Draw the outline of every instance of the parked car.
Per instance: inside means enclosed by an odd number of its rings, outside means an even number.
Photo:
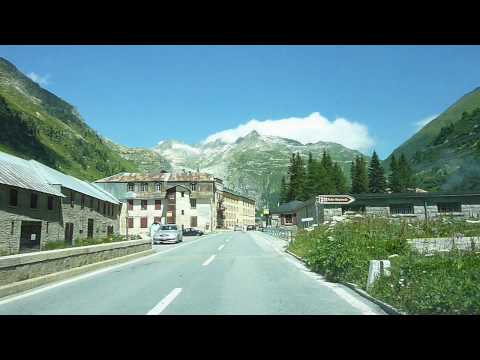
[[[205,234],[200,230],[193,228],[185,228],[183,231],[183,235],[188,236],[200,236]]]
[[[159,229],[155,233],[153,237],[153,244],[170,243],[177,243],[183,241],[183,235],[181,231],[176,224],[167,224],[165,225],[161,225]]]
[[[234,227],[234,231],[243,231],[243,227],[240,225],[235,225]]]
[[[255,226],[253,225],[248,225],[247,227],[247,231],[254,231],[255,230]]]

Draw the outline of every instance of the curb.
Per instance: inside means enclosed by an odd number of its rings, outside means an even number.
[[[140,252],[95,263],[46,275],[13,283],[6,285],[0,287],[0,298],[6,297],[6,296],[26,291],[45,284],[62,280],[105,267],[130,261],[134,259],[149,255],[155,253],[155,250],[152,249]]]
[[[343,282],[339,283],[351,289],[363,297],[381,307],[387,314],[392,315],[408,315],[404,312],[402,312],[392,306],[377,299],[373,297],[366,292],[355,284],[351,283]],[[297,259],[305,264],[305,261],[301,258],[288,250],[284,251]]]
[[[401,311],[386,303],[373,297],[366,292],[362,289],[357,286],[356,284],[344,282],[339,282],[343,285],[348,287],[360,295],[372,302],[376,304],[384,310],[387,314],[392,315],[409,315],[406,313]]]

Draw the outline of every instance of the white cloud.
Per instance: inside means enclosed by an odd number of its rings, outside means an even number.
[[[422,128],[427,124],[439,116],[441,114],[435,114],[422,119],[418,121],[413,124],[416,128],[416,131],[420,130]]]
[[[27,76],[32,80],[42,86],[48,85],[49,83],[49,81],[50,75],[48,74],[44,76],[39,75],[34,72],[30,72]]]
[[[306,117],[302,118],[294,117],[276,120],[268,120],[260,121],[253,119],[233,129],[224,130],[208,136],[204,143],[210,142],[219,139],[229,143],[236,141],[239,137],[243,137],[255,129],[259,134],[269,136],[276,136],[296,140],[304,144],[325,141],[338,143],[352,149],[367,151],[375,144],[373,140],[368,133],[368,129],[365,125],[342,118],[336,118],[333,122],[316,112]]]

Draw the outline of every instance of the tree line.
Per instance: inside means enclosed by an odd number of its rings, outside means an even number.
[[[354,194],[365,193],[384,193],[388,190],[392,192],[404,192],[411,188],[415,188],[415,177],[412,169],[403,152],[398,161],[393,154],[390,164],[390,173],[386,175],[376,152],[374,151],[369,165],[363,156],[359,155],[352,161],[351,170],[351,187],[347,183],[346,176],[337,162],[333,162],[328,152],[324,151],[321,159],[314,159],[310,152],[306,163],[299,153],[292,154],[287,175],[281,178],[280,203],[296,200],[304,201],[320,194],[339,194],[350,193]]]

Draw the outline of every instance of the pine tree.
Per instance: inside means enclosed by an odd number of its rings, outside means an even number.
[[[335,173],[333,167],[333,163],[329,154],[324,150],[320,164],[323,169],[324,174],[322,179],[319,179],[322,185],[323,190],[322,194],[333,194],[336,192],[335,179]]]
[[[368,171],[368,184],[369,184],[368,188],[371,193],[382,193],[386,192],[386,188],[387,186],[385,177],[384,170],[381,165],[377,154],[374,150],[373,153]]]
[[[401,192],[403,192],[407,191],[407,188],[415,188],[415,180],[412,168],[410,166],[404,154],[402,153],[400,157],[400,159],[398,163],[398,172],[399,176],[400,188]]]
[[[288,184],[286,183],[285,176],[283,176],[281,180],[280,191],[280,203],[284,203],[288,202]]]
[[[296,195],[295,199],[298,200],[306,200],[305,193],[306,172],[303,158],[301,157],[299,153],[297,153],[297,174]]]
[[[355,168],[356,162],[356,158],[352,161],[350,169],[351,184],[350,191],[351,193],[355,193],[354,190],[356,187],[356,181],[354,180],[356,176],[356,166]]]
[[[338,164],[339,163],[334,163],[333,168],[334,177],[335,185],[335,193],[338,194],[343,194],[347,192],[348,191],[347,182],[346,178],[341,168]]]
[[[398,169],[398,163],[394,155],[392,155],[390,165],[389,186],[392,192],[397,193],[397,192],[401,192],[402,190],[399,172]]]
[[[289,202],[293,200],[295,196],[295,191],[293,185],[295,181],[296,175],[296,168],[295,170],[296,159],[295,154],[292,154],[292,155],[288,169],[288,175],[287,175],[289,180],[288,182],[286,196],[286,202]]]
[[[308,199],[317,195],[315,193],[316,181],[316,177],[315,179],[317,162],[312,156],[312,154],[310,151],[307,165],[306,176],[304,191],[304,199]]]
[[[355,167],[354,165],[355,171],[354,176],[352,180],[353,181],[352,186],[352,192],[357,194],[362,193],[367,193],[369,189],[368,188],[368,176],[365,159],[360,155],[355,158]]]

